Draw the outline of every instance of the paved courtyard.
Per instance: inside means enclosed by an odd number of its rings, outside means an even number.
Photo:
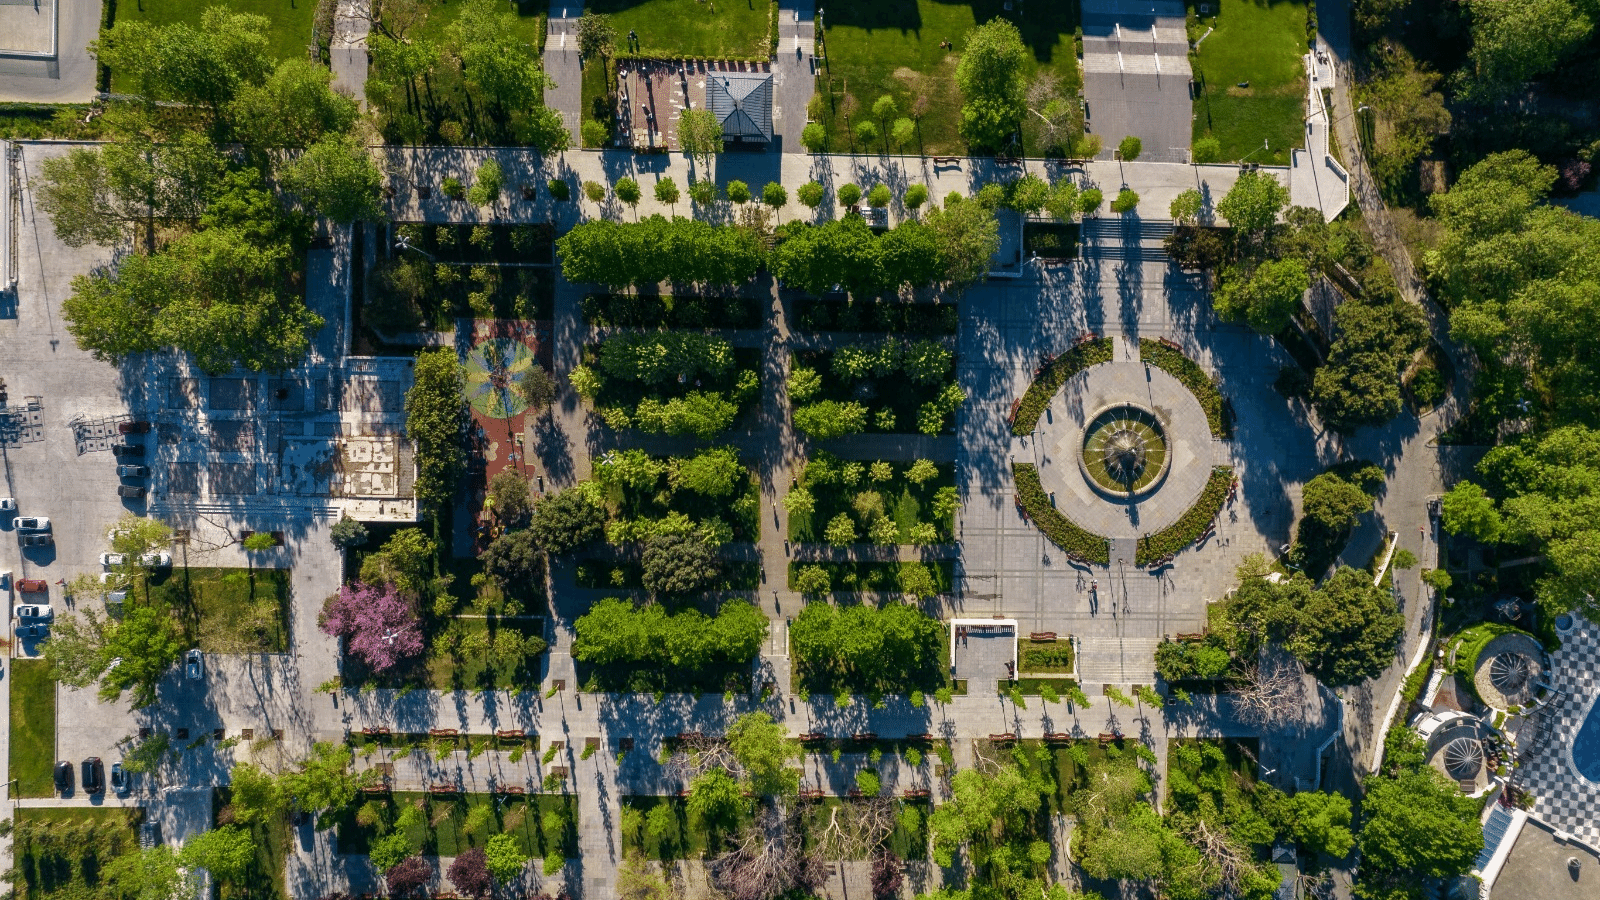
[[[1547,745],[1538,756],[1525,764],[1520,773],[1520,783],[1536,798],[1532,815],[1556,829],[1565,832],[1600,852],[1600,778],[1600,740],[1596,740],[1596,727],[1592,724],[1579,742],[1586,721],[1592,716],[1600,693],[1600,626],[1574,614],[1574,629],[1561,637],[1562,647],[1550,654],[1553,667],[1550,682],[1559,693],[1551,702],[1552,727]],[[1583,768],[1573,759],[1576,751]]]
[[[1084,96],[1088,109],[1088,130],[1103,137],[1102,158],[1110,158],[1112,151],[1125,136],[1138,136],[1143,144],[1140,159],[1167,162],[1187,162],[1192,129],[1191,77],[1183,5],[1175,0],[1085,0],[1082,11]]]

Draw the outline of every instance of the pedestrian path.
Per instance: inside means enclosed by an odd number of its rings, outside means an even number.
[[[334,30],[330,44],[330,67],[333,74],[332,88],[353,98],[365,109],[367,105],[364,91],[368,73],[368,60],[367,41],[371,25],[371,0],[339,0],[335,13]]]
[[[544,60],[545,72],[551,82],[545,91],[545,105],[561,114],[569,130],[573,147],[582,147],[581,133],[582,111],[581,105],[582,62],[578,48],[576,31],[577,21],[583,12],[583,0],[550,0]]]
[[[1292,149],[1289,182],[1291,206],[1303,206],[1320,210],[1327,221],[1332,221],[1349,203],[1349,175],[1333,156],[1329,148],[1330,111],[1325,103],[1323,91],[1333,89],[1336,75],[1324,52],[1314,49],[1304,55],[1303,60],[1308,76],[1305,128],[1305,149]]]

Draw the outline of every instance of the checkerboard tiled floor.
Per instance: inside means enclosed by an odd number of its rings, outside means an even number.
[[[1592,847],[1600,847],[1600,784],[1585,780],[1574,769],[1571,758],[1571,746],[1595,697],[1600,693],[1600,626],[1575,616],[1576,628],[1563,638],[1563,647],[1551,655],[1553,666],[1552,684],[1564,693],[1556,702],[1554,723],[1550,741],[1543,751],[1523,768],[1520,780],[1523,786],[1535,796],[1534,816],[1554,828],[1568,832]]]

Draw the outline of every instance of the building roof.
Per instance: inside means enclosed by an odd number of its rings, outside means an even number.
[[[772,77],[771,73],[739,72],[714,72],[707,75],[707,106],[722,124],[724,139],[729,140],[751,140],[770,141],[772,137]]]

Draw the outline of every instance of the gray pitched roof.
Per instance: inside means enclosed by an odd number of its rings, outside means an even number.
[[[733,140],[755,138],[766,142],[772,139],[772,77],[770,73],[714,72],[707,74],[707,102],[709,108],[722,124],[724,139]]]

